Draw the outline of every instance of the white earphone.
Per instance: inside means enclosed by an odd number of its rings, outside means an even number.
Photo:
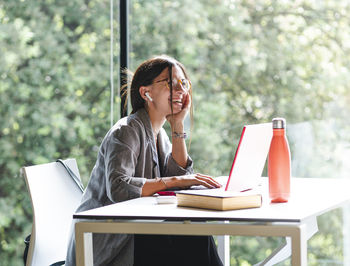
[[[150,102],[153,102],[153,100],[150,96],[148,92],[146,92],[145,95]]]

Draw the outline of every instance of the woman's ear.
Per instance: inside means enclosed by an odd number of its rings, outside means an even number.
[[[146,101],[148,100],[149,101],[153,101],[153,100],[150,95],[149,92],[149,88],[145,87],[146,86],[142,86],[139,88],[139,92],[142,98]]]

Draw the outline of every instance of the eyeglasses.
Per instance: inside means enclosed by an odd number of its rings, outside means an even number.
[[[182,89],[187,92],[191,89],[191,84],[190,80],[186,79],[173,79],[172,86],[173,89]],[[166,87],[170,90],[170,81],[168,81],[168,78],[164,78],[166,79],[159,80],[152,83],[153,84],[159,83],[162,82],[167,81]]]

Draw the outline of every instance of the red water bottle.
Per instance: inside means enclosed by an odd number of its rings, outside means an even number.
[[[273,132],[273,136],[271,141],[269,153],[268,158],[268,166],[269,188],[269,195],[272,203],[287,202],[290,196],[291,167],[291,160],[289,146],[285,131],[286,125],[285,119],[281,118],[275,118],[272,120]]]

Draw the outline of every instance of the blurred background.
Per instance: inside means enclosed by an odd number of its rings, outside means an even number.
[[[244,124],[268,122],[275,116],[286,117],[287,133],[292,155],[292,176],[297,177],[348,178],[350,174],[350,47],[350,2],[346,0],[129,0],[130,70],[134,71],[141,62],[154,55],[167,54],[181,61],[189,72],[193,87],[195,124],[191,134],[190,154],[195,163],[195,171],[213,175],[228,175],[240,133]],[[113,71],[114,94],[111,95],[111,78],[110,51],[111,35],[110,16],[111,0],[0,0],[0,244],[0,265],[23,265],[24,237],[31,232],[32,212],[29,195],[23,178],[20,174],[20,167],[54,161],[58,158],[76,158],[84,184],[88,181],[101,141],[111,124],[120,119],[119,74],[119,0],[113,3]],[[348,206],[318,217],[319,232],[308,241],[308,265],[350,265],[350,215]],[[231,237],[231,265],[252,265],[263,259],[284,240],[279,238]],[[290,265],[289,259],[279,265]]]

